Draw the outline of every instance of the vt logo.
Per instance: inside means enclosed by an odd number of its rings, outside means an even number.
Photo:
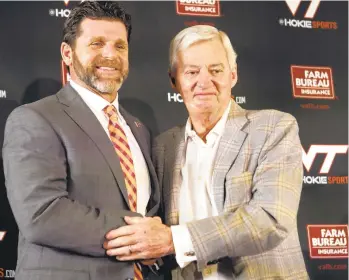
[[[310,3],[308,8],[306,12],[304,17],[309,19],[313,19],[316,13],[319,6],[321,0],[310,0]],[[288,6],[288,7],[293,15],[294,17],[296,13],[302,0],[285,0],[285,1]]]
[[[324,161],[320,170],[320,174],[325,174],[329,173],[329,171],[337,154],[346,154],[348,150],[348,145],[311,145],[307,153],[303,150],[302,153],[302,158],[304,166],[309,173],[317,154],[326,154]]]

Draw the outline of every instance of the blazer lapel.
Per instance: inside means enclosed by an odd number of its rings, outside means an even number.
[[[96,117],[74,89],[69,84],[57,93],[58,100],[64,105],[63,109],[70,117],[86,134],[95,144],[103,155],[111,170],[115,178],[127,205],[129,206],[127,191],[125,184],[124,178],[118,158],[116,155],[113,145]]]
[[[212,189],[213,194],[218,212],[219,213],[223,212],[224,200],[224,183],[227,173],[233,164],[247,135],[244,131],[241,130],[247,121],[246,115],[244,110],[233,101],[228,118],[225,129],[219,144],[213,168]]]
[[[166,219],[171,225],[175,225],[179,224],[179,198],[180,190],[182,182],[182,178],[181,169],[184,163],[185,143],[184,135],[185,127],[182,127],[181,129],[173,134],[174,140],[173,147],[171,144],[169,151],[166,155],[167,167],[168,173],[169,171],[168,181],[165,186],[164,193],[164,202],[166,209]]]

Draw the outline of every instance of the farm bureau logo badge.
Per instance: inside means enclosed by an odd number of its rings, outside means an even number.
[[[335,99],[334,87],[333,84],[332,69],[329,67],[305,66],[291,65],[291,71],[293,91],[293,96],[296,98],[319,99]]]
[[[348,225],[307,225],[310,258],[348,258]]]
[[[220,4],[219,0],[177,0],[176,3],[176,10],[178,15],[202,16],[213,17],[219,17],[220,15]]]

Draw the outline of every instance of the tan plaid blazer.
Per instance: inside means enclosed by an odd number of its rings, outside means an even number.
[[[301,147],[296,119],[289,114],[273,110],[250,111],[242,109],[233,101],[223,136],[220,141],[213,170],[212,189],[219,215],[187,223],[197,258],[197,270],[201,271],[209,262],[218,261],[218,269],[222,279],[246,279],[250,280],[275,279],[308,279],[299,241],[297,226],[297,214],[302,186],[302,178],[303,172]],[[153,158],[160,183],[163,215],[166,225],[178,225],[178,203],[180,187],[182,182],[181,169],[186,147],[184,136],[185,126],[170,129],[156,138],[153,147]],[[183,269],[193,269],[194,264]]]

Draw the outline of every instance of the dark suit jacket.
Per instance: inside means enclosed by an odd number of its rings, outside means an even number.
[[[119,262],[112,258],[108,258],[102,246],[105,234],[110,230],[124,225],[123,217],[127,215],[131,216],[138,215],[129,210],[126,187],[118,158],[110,140],[95,116],[72,87],[67,85],[55,95],[17,108],[12,112],[7,121],[3,149],[4,168],[8,198],[19,228],[19,238],[16,280],[28,279],[43,280],[119,280],[133,277],[133,267],[131,262]],[[159,206],[159,187],[150,157],[150,135],[144,125],[135,124],[139,121],[120,107],[121,113],[134,134],[142,151],[149,170],[151,181],[151,195],[147,209],[147,217],[156,214]]]

